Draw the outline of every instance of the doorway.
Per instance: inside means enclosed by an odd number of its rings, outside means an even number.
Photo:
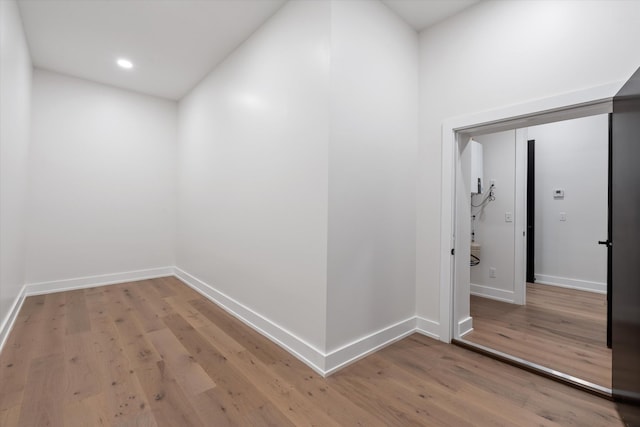
[[[469,277],[470,240],[469,242],[470,226],[460,222],[457,218],[463,216],[469,219],[470,212],[464,212],[456,201],[456,194],[462,192],[468,194],[468,189],[457,187],[461,179],[459,165],[461,158],[460,145],[469,140],[471,135],[485,134],[512,129],[520,129],[542,124],[577,118],[610,113],[612,109],[612,95],[618,90],[619,84],[612,84],[580,91],[488,112],[448,120],[443,123],[443,147],[442,160],[443,170],[442,193],[442,216],[441,243],[443,251],[451,252],[451,257],[442,258],[440,305],[442,315],[441,320],[441,339],[457,341],[468,328],[472,327],[472,320],[469,315],[469,283],[460,283],[460,277]],[[555,375],[554,371],[531,363],[528,368],[546,375]],[[584,388],[610,397],[610,389],[596,385]],[[519,363],[518,359],[504,354],[506,362]],[[524,282],[525,272],[523,267],[522,276]],[[520,256],[525,260],[525,251]]]
[[[473,143],[481,146],[483,171],[487,189],[483,194],[471,194],[471,251],[476,253],[470,268],[470,316],[473,330],[460,330],[460,339],[518,357],[606,388],[611,388],[611,351],[606,348],[606,250],[596,243],[607,234],[608,164],[608,116],[604,114],[489,134],[471,135]],[[532,249],[534,241],[539,242],[527,257],[526,264],[535,266],[534,280],[526,280],[520,265],[526,261],[515,254],[518,247]],[[539,146],[535,158],[525,158],[517,152],[531,152],[534,138]],[[518,185],[518,178],[529,177],[526,185]],[[525,216],[529,218],[526,224],[517,220]],[[537,162],[537,173],[529,166]],[[461,191],[457,200],[467,199]],[[519,196],[527,192],[526,202]],[[472,176],[472,181],[482,179]]]
[[[637,243],[640,231],[636,213],[640,210],[640,196],[637,184],[640,174],[637,162],[639,154],[638,133],[640,121],[640,69],[626,82],[613,83],[491,111],[451,119],[443,121],[442,146],[441,228],[440,309],[440,340],[456,342],[460,324],[470,317],[463,304],[453,304],[459,295],[469,291],[454,284],[465,263],[469,265],[468,235],[458,228],[456,205],[456,179],[459,162],[458,144],[470,133],[483,129],[488,133],[598,114],[612,113],[611,200],[612,223],[609,246],[612,261],[610,299],[612,323],[613,385],[611,389],[590,387],[590,385],[564,378],[562,374],[480,346],[473,349],[525,369],[565,382],[593,393],[614,399],[623,418],[634,425],[640,425],[640,366],[637,362],[640,357],[640,346],[637,339],[640,328],[640,289],[637,285],[637,263],[640,247]]]

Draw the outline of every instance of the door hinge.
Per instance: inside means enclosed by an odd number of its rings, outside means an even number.
[[[452,248],[451,251],[451,255],[455,255],[455,248]]]

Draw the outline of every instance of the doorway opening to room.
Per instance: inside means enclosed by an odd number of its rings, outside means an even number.
[[[460,339],[508,354],[601,387],[611,388],[611,351],[607,347],[607,250],[598,244],[598,240],[607,239],[608,208],[609,118],[607,114],[593,116],[486,134],[472,134],[462,152],[468,152],[471,196],[459,195],[470,200],[470,326],[460,331]],[[466,176],[464,161],[461,166]]]
[[[637,261],[640,257],[640,247],[637,243],[640,230],[637,214],[640,208],[640,168],[636,165],[640,154],[638,139],[640,132],[640,68],[628,81],[608,84],[493,110],[448,119],[443,122],[442,153],[441,253],[451,255],[441,257],[440,282],[440,338],[530,371],[546,376],[600,396],[614,400],[623,417],[635,425],[640,423],[640,369],[638,363],[640,352],[637,337],[640,330],[640,289],[637,285]],[[512,130],[516,131],[516,147],[526,147],[527,137],[518,133],[520,129],[567,120],[602,115],[609,115],[608,180],[610,184],[608,202],[608,219],[606,240],[602,240],[610,267],[607,273],[612,348],[612,386],[605,387],[531,361],[518,357],[466,340],[464,334],[473,328],[473,320],[470,315],[471,249],[471,190],[478,182],[471,182],[469,141],[474,137]],[[526,239],[526,229],[523,234],[514,232],[514,252],[526,245],[516,244],[516,239]],[[513,274],[526,282],[526,270]],[[513,221],[521,221],[523,216],[514,211]],[[522,259],[524,265],[526,255],[517,253],[514,259]],[[494,198],[498,198],[499,183],[496,181]],[[521,206],[521,200],[515,202],[514,206]],[[523,185],[520,179],[516,187]]]
[[[452,272],[454,277],[452,335],[456,343],[482,351],[546,375],[554,375],[594,393],[611,396],[611,351],[607,346],[607,250],[597,242],[608,239],[609,153],[609,103],[590,110],[566,110],[559,116],[548,115],[518,123],[481,126],[457,132],[456,145],[454,244],[456,248]],[[536,164],[537,178],[533,183],[527,175],[532,163]],[[482,176],[478,185],[478,170]]]

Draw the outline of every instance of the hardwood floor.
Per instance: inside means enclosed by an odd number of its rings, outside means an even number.
[[[483,356],[415,334],[323,379],[302,363],[174,278],[165,278],[27,298],[0,358],[0,426],[228,426],[232,425],[405,426],[547,426],[570,425],[607,426],[622,425],[613,403],[548,380]]]
[[[475,296],[471,296],[471,312],[474,330],[463,337],[466,340],[486,346],[571,375],[611,389],[611,350],[606,347],[606,295],[538,284],[527,284],[527,305],[519,306]]]

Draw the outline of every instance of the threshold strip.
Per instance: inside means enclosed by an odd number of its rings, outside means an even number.
[[[542,376],[606,399],[613,401],[612,389],[602,386],[544,366],[526,360],[488,347],[465,340],[457,339],[453,339],[451,343],[464,348],[470,350],[511,365]]]

